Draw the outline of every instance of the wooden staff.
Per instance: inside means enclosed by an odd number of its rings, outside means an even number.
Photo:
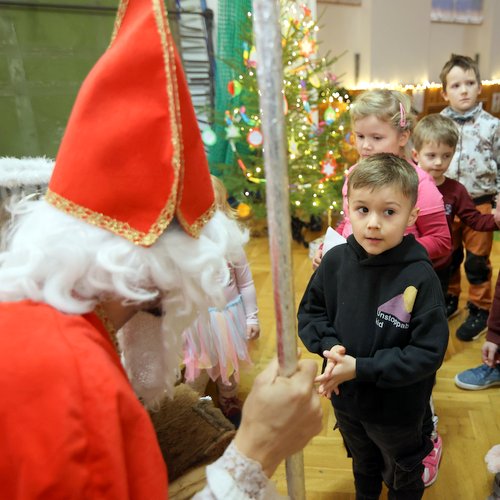
[[[288,176],[287,145],[284,115],[283,75],[280,15],[280,0],[253,0],[254,21],[253,25],[257,55],[257,74],[260,96],[260,103],[264,141],[264,162],[265,168],[267,213],[277,333],[277,350],[281,375],[289,376],[297,370],[297,339],[295,309],[293,289],[291,248],[291,222],[288,189],[289,183]],[[294,500],[305,499],[303,456],[300,452],[286,459],[286,471],[289,496]]]

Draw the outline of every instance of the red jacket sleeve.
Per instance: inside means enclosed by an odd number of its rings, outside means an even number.
[[[416,238],[419,243],[422,244],[427,251],[431,260],[434,260],[447,255],[451,253],[451,238],[444,210],[443,211],[425,215],[418,215],[416,224],[420,237]]]
[[[498,230],[498,227],[495,222],[493,214],[483,214],[478,211],[470,196],[463,185],[459,183],[457,191],[458,197],[457,199],[456,214],[462,222],[476,231],[491,231]]]

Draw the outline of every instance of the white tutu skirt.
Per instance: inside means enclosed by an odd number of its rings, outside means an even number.
[[[232,374],[237,383],[239,379],[240,363],[252,363],[247,349],[246,328],[246,317],[241,295],[226,305],[224,309],[210,308],[207,315],[201,316],[183,333],[184,349],[185,379],[190,382],[196,379],[202,370],[206,370],[212,380],[222,379],[223,383],[231,385],[229,379]]]

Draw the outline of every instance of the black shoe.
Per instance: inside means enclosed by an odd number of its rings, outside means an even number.
[[[447,318],[450,319],[459,314],[458,305],[459,298],[456,296],[449,294],[447,294],[445,298],[446,310]]]
[[[469,315],[463,324],[457,329],[456,334],[457,338],[464,341],[469,341],[477,339],[479,336],[487,331],[487,323],[489,312],[488,310],[481,309],[471,303],[468,303]]]

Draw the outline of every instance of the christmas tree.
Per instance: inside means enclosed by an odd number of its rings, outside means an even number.
[[[357,159],[349,127],[349,94],[339,83],[331,68],[337,58],[329,56],[319,59],[316,33],[319,29],[307,6],[287,0],[282,3],[282,30],[284,87],[283,106],[287,128],[287,136],[289,155],[289,189],[292,218],[304,224],[309,224],[312,218],[338,213],[342,210],[341,193],[346,168]],[[230,163],[211,163],[212,172],[220,176],[243,216],[250,213],[257,218],[265,217],[265,178],[263,160],[263,139],[260,127],[258,92],[256,69],[258,62],[252,39],[252,13],[247,13],[248,26],[242,30],[241,53],[235,55],[235,59],[223,62],[233,68],[241,68],[242,60],[244,71],[234,71],[234,77],[227,82],[227,90],[231,97],[223,116],[215,117],[215,132],[210,128],[205,129],[202,135],[206,145],[210,147],[218,141],[228,141],[234,160]]]

